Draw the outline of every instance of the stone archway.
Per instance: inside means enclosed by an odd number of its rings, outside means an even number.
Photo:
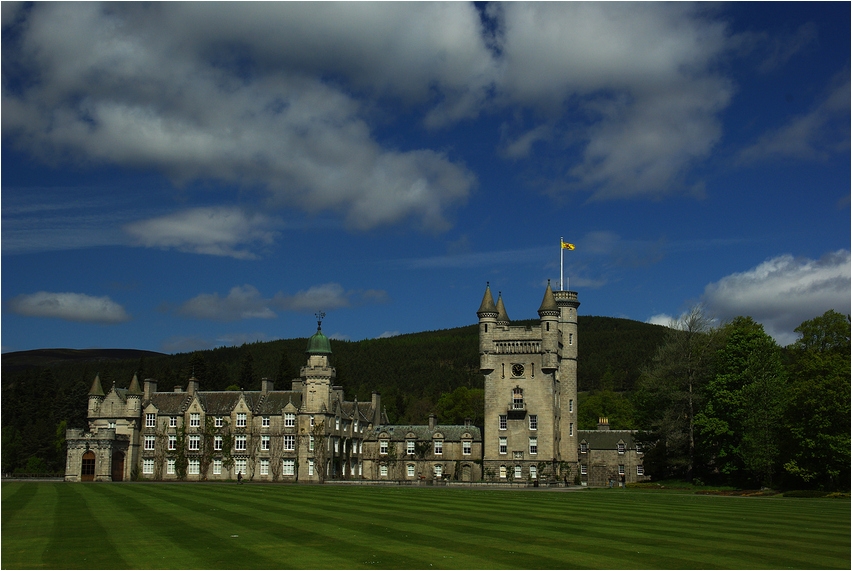
[[[81,481],[94,481],[96,458],[94,451],[89,450],[83,454],[81,465]]]
[[[123,452],[119,451],[113,452],[112,461],[112,481],[123,481],[124,467],[125,456]]]

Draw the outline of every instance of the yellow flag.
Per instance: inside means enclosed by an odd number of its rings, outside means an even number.
[[[570,250],[574,250],[575,248],[574,244],[568,243],[561,241],[561,248],[564,249]]]

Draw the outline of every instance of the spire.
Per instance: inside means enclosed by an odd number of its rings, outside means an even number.
[[[497,317],[498,310],[493,300],[493,297],[491,293],[489,281],[487,282],[486,289],[481,305],[477,312],[478,318],[489,317]]]
[[[142,393],[136,373],[134,373],[132,380],[128,389],[128,395],[141,395]]]
[[[502,292],[498,292],[498,298],[496,306],[497,316],[496,320],[498,325],[508,325],[510,321],[505,308],[502,298]]]
[[[550,280],[548,280],[547,286],[542,303],[538,311],[540,317],[544,317],[545,315],[558,316],[559,310],[550,284]]]
[[[89,396],[98,396],[103,397],[105,396],[98,373],[95,378],[89,392]]]

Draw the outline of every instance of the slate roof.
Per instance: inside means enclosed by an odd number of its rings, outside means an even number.
[[[635,447],[633,437],[636,431],[626,430],[578,430],[578,441],[581,442],[585,441],[588,445],[589,449],[596,450],[613,450],[617,448],[618,442],[623,441],[627,448]]]
[[[468,426],[462,425],[436,425],[434,429],[430,429],[428,425],[381,425],[373,428],[375,438],[382,432],[388,433],[390,441],[405,441],[408,437],[409,432],[415,434],[415,439],[420,440],[432,440],[434,433],[441,433],[446,441],[460,441],[463,434],[469,433],[472,440],[481,441],[481,432],[479,428],[472,425]]]
[[[149,402],[155,406],[161,414],[176,415],[183,414],[190,401],[191,397],[188,393],[158,392],[152,394]]]
[[[302,392],[298,391],[273,391],[266,394],[265,398],[261,400],[253,411],[256,414],[277,414],[291,402],[297,409],[301,407],[302,401]]]

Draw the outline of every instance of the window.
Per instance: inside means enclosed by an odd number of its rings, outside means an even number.
[[[529,453],[532,454],[537,454],[537,438],[533,437],[529,437]]]
[[[380,446],[379,453],[383,455],[389,454],[388,453],[388,440],[380,440],[379,444]]]
[[[434,473],[436,478],[441,478],[443,474],[443,469],[442,465],[438,464],[437,463],[434,467]]]
[[[621,465],[618,465],[618,474],[620,475],[624,475],[625,473],[625,468],[623,464],[619,464]]]
[[[287,427],[295,427],[295,413],[285,413],[284,418],[284,426]]]
[[[507,415],[499,415],[499,430],[507,430]]]
[[[190,435],[188,440],[189,444],[189,450],[200,450],[200,435]]]
[[[569,333],[569,345],[573,345],[573,333]]]
[[[642,465],[637,465],[637,475],[639,476],[643,476],[644,474],[644,466]]]
[[[516,387],[513,391],[513,409],[524,409],[523,394],[523,389]]]
[[[239,459],[235,459],[234,464],[234,468],[236,472],[244,474],[246,473],[246,459],[243,458]]]
[[[642,454],[643,452],[641,444],[636,444],[635,448],[637,454]]]
[[[588,451],[588,445],[586,442],[582,442],[580,445],[580,452],[583,453],[587,453]]]
[[[173,416],[172,415],[169,419],[169,427],[173,428],[177,427],[177,417]]]
[[[514,465],[514,478],[517,479],[521,479],[522,477],[522,469],[520,465],[516,465],[515,467]]]
[[[341,418],[337,417],[335,419],[335,430],[340,430],[340,419]]]
[[[472,446],[471,441],[463,441],[462,444],[462,449],[463,455],[471,455],[472,451]]]
[[[443,452],[443,441],[441,440],[435,440],[434,443],[434,454],[437,455],[441,455]]]
[[[314,415],[310,415],[309,418],[309,425],[310,427],[314,427],[315,423],[315,420]]]
[[[174,475],[175,473],[175,459],[169,458],[171,459],[167,459],[166,470],[167,475]]]
[[[190,459],[188,463],[188,474],[194,475],[198,475],[200,472],[200,461],[197,459]]]
[[[407,476],[410,477],[414,477],[415,475],[415,467],[413,464],[409,464],[408,466],[407,464]]]
[[[222,466],[223,464],[222,459],[213,459],[213,474],[216,475],[221,475],[222,471]]]
[[[154,474],[154,458],[144,458],[143,461],[143,474]]]
[[[529,415],[529,429],[532,430],[537,430],[537,415],[531,415],[533,414]]]
[[[152,435],[146,435],[144,441],[144,450],[154,450],[155,448],[156,437]]]
[[[234,449],[237,451],[245,451],[247,442],[246,435],[236,435],[234,438]]]
[[[270,416],[262,416],[262,427],[268,428],[269,426],[270,428]]]
[[[284,435],[283,440],[283,449],[289,451],[295,450],[295,435]]]
[[[410,455],[416,454],[415,453],[415,441],[409,439],[406,443],[406,453]]]
[[[507,476],[507,469],[505,465],[501,465],[499,469],[499,477],[504,480]]]
[[[573,436],[574,434],[574,423],[569,423],[569,436]]]
[[[175,435],[169,435],[168,438],[168,450],[172,451],[177,449],[177,436]]]
[[[156,413],[146,413],[145,418],[146,418],[145,425],[148,428],[152,428],[156,427]]]
[[[333,438],[334,446],[334,452],[337,453],[339,452],[339,439],[336,437]]]
[[[354,422],[354,431],[357,432],[359,431],[359,422],[357,418]]]
[[[190,416],[190,427],[200,427],[200,413],[191,413]]]
[[[531,479],[537,479],[537,467],[534,465],[530,465],[529,470],[529,474]]]
[[[268,435],[262,435],[261,438],[261,450],[265,450],[263,451],[269,450],[270,444],[270,436]]]
[[[247,417],[246,413],[237,413],[236,426],[239,427],[246,427],[247,423]]]
[[[499,440],[499,453],[502,454],[507,454],[507,438],[505,437],[500,437]]]
[[[315,438],[312,434],[309,438],[309,451],[314,451],[315,442]]]
[[[214,426],[218,428],[222,427],[224,424],[224,418],[221,416],[216,416],[214,422]]]
[[[219,435],[215,435],[217,436],[214,436],[213,447],[215,451],[221,451],[223,447],[223,437]]]
[[[574,408],[574,406],[573,399],[569,399],[569,413],[572,413]]]
[[[623,443],[619,443],[618,442],[617,447],[618,454],[624,454],[625,452],[625,444]]]
[[[308,463],[308,475],[313,477],[314,473],[314,460],[309,458]]]
[[[581,464],[580,469],[580,474],[583,475],[587,475],[587,465],[585,464]]]
[[[269,474],[269,459],[267,458],[262,458],[260,461],[260,475],[264,476]]]
[[[523,459],[523,451],[513,451],[513,459]]]
[[[380,477],[387,477],[388,475],[388,466],[386,465],[381,465],[380,468],[379,473]]]
[[[108,423],[108,428],[110,429],[114,429],[116,428],[116,424],[114,420],[109,420]]]

